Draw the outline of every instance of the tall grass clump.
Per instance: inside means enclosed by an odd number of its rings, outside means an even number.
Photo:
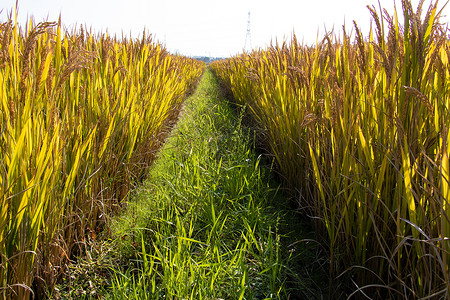
[[[95,35],[84,30],[62,31],[61,21],[35,23],[31,18],[23,29],[17,25],[17,8],[15,17],[9,16],[5,22],[0,23],[0,257],[0,299],[23,299],[52,287],[68,260],[74,255],[83,251],[84,238],[94,236],[101,228],[107,214],[111,212],[127,194],[134,181],[141,180],[160,142],[165,128],[174,118],[185,94],[201,75],[204,64],[184,57],[171,55],[161,46],[144,33],[140,40],[111,38],[107,34]]]
[[[300,45],[294,36],[289,45],[285,43],[215,63],[213,69],[240,103],[248,103],[258,124],[262,129],[269,152],[275,156],[281,177],[296,193],[300,208],[317,221],[319,231],[329,245],[330,261],[330,292],[337,283],[347,285],[352,296],[376,298],[430,298],[445,299],[450,297],[450,191],[449,187],[450,65],[450,46],[447,29],[439,22],[441,11],[436,0],[423,12],[423,0],[414,11],[410,1],[403,0],[401,8],[405,24],[400,25],[397,10],[392,16],[388,11],[369,7],[374,29],[365,38],[354,21],[355,38],[351,38],[344,26],[341,37],[329,33],[313,47]]]

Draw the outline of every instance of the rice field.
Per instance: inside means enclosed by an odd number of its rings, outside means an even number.
[[[64,272],[69,258],[83,251],[87,239],[102,231],[107,217],[117,209],[132,187],[143,178],[170,125],[175,121],[182,101],[202,74],[205,65],[198,61],[169,53],[144,32],[140,40],[111,37],[106,34],[95,35],[83,29],[63,30],[61,21],[35,23],[31,18],[23,27],[17,24],[17,13],[0,24],[0,260],[0,299],[26,299],[37,291],[53,286],[59,275]]]
[[[297,200],[299,209],[315,223],[321,242],[327,245],[330,262],[330,296],[333,288],[340,287],[348,290],[349,296],[383,299],[394,298],[448,299],[450,295],[450,187],[449,151],[450,135],[450,45],[448,28],[439,23],[440,10],[437,1],[425,8],[422,0],[417,8],[413,8],[410,2],[405,0],[399,10],[391,12],[368,6],[373,22],[372,30],[365,36],[354,21],[351,35],[348,27],[319,38],[315,46],[300,45],[294,34],[290,42],[277,43],[266,49],[257,50],[213,63],[211,67],[223,83],[232,93],[237,103],[249,106],[268,153],[274,156],[281,179]],[[403,14],[404,24],[399,23],[399,14]]]
[[[357,23],[319,38],[314,46],[300,44],[295,35],[288,41],[212,63],[210,67],[237,104],[248,108],[266,154],[274,158],[276,173],[302,215],[314,224],[318,241],[326,251],[329,264],[329,296],[339,289],[349,298],[408,299],[450,299],[450,167],[449,156],[450,134],[450,34],[448,26],[440,23],[441,6],[436,1],[427,6],[412,7],[409,0],[403,0],[397,11],[390,12],[371,6],[372,30],[362,33]],[[17,24],[17,11],[0,24],[0,299],[28,299],[36,295],[45,295],[67,271],[69,262],[75,257],[89,255],[90,242],[110,231],[112,215],[119,214],[130,194],[145,178],[171,127],[176,121],[186,95],[192,92],[205,69],[205,63],[169,52],[144,31],[140,39],[95,34],[83,28],[64,30],[61,21]],[[213,233],[223,212],[216,209],[211,199],[194,196],[200,202],[207,202],[213,225],[194,232],[192,223],[180,223],[177,210],[152,210],[152,204],[146,205],[150,216],[164,216],[142,220],[143,224],[161,223],[167,235],[172,231],[174,218],[181,237],[176,246],[160,232],[152,239],[139,238],[143,270],[114,270],[112,292],[126,299],[136,284],[135,298],[180,295],[175,280],[184,276],[198,283],[198,291],[186,282],[181,283],[183,295],[229,296],[241,299],[258,295],[265,288],[276,299],[297,289],[293,279],[299,277],[278,254],[283,252],[269,229],[262,227],[257,236],[240,234],[246,241],[237,261],[233,256],[215,271],[209,268],[224,257],[208,250],[200,263],[194,263],[192,243],[205,250],[214,242],[199,243],[200,231],[210,228]],[[199,185],[177,182],[201,195],[218,196],[219,185],[199,173],[208,167],[194,169]],[[247,177],[238,174],[222,184],[244,199],[254,199]],[[254,219],[263,203],[251,203],[246,216],[257,224],[265,222]],[[214,170],[234,172],[234,168],[225,169],[214,151],[210,164],[218,163]],[[216,233],[213,240],[224,249],[235,249]],[[180,263],[163,265],[160,261],[173,254]],[[280,274],[289,274],[289,291],[283,290],[286,283]],[[227,290],[214,285],[216,278],[222,278]],[[191,151],[184,156],[195,161],[208,156],[193,156]],[[261,291],[248,287],[260,279]],[[177,252],[183,243],[189,245],[180,257]],[[187,275],[177,265],[190,265]],[[150,284],[161,293],[148,294]],[[259,227],[247,225],[249,235]],[[161,247],[145,248],[148,241]],[[239,273],[236,266],[254,273]],[[224,217],[220,231],[227,232]],[[257,167],[248,169],[259,177]],[[163,193],[168,204],[174,199]],[[236,210],[247,212],[239,203]],[[163,200],[154,207],[165,207]],[[190,170],[188,164],[178,171]],[[150,281],[147,274],[157,274]]]

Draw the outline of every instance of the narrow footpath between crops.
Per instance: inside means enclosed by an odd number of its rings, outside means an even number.
[[[246,109],[234,106],[225,98],[213,73],[208,68],[193,95],[187,99],[179,120],[149,172],[148,179],[135,191],[123,212],[112,219],[106,241],[93,245],[88,252],[88,258],[79,259],[78,264],[72,267],[69,282],[61,286],[58,297],[80,297],[110,299],[316,299],[326,298],[327,284],[327,264],[321,253],[321,249],[316,243],[304,241],[311,238],[306,225],[300,222],[288,200],[270,173],[271,161],[254,152],[254,132],[241,123]]]

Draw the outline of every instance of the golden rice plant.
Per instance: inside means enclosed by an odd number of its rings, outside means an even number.
[[[0,260],[0,299],[26,299],[32,293],[40,293],[47,287],[51,288],[59,274],[63,273],[67,260],[83,250],[84,241],[95,236],[105,222],[105,218],[124,198],[135,182],[142,179],[169,125],[173,122],[185,95],[201,75],[204,65],[197,61],[168,53],[163,47],[144,34],[140,40],[111,38],[107,34],[95,35],[82,29],[63,32],[60,22],[44,22],[36,24],[30,19],[24,28],[17,25],[17,11],[14,20],[10,15],[5,22],[0,23]],[[31,291],[32,284],[38,289]]]
[[[449,185],[450,67],[449,63],[450,45],[446,30],[439,22],[440,11],[437,1],[432,3],[422,18],[423,0],[415,11],[409,1],[402,1],[403,25],[399,24],[397,12],[391,15],[385,10],[379,12],[373,7],[368,7],[373,20],[374,28],[365,39],[355,23],[355,35],[353,42],[344,27],[340,38],[330,32],[313,47],[300,45],[294,36],[289,45],[285,43],[215,63],[213,68],[220,79],[232,90],[236,101],[248,104],[263,131],[270,153],[274,155],[282,178],[295,191],[301,209],[319,220],[318,230],[323,232],[330,249],[330,293],[336,278],[347,278],[354,295],[362,298],[364,294],[373,298],[426,297],[443,299],[450,297],[450,236]]]

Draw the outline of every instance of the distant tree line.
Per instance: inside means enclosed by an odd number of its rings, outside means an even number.
[[[218,60],[225,59],[221,57],[215,57],[199,56],[194,56],[193,58],[204,62],[207,63],[208,63]]]

